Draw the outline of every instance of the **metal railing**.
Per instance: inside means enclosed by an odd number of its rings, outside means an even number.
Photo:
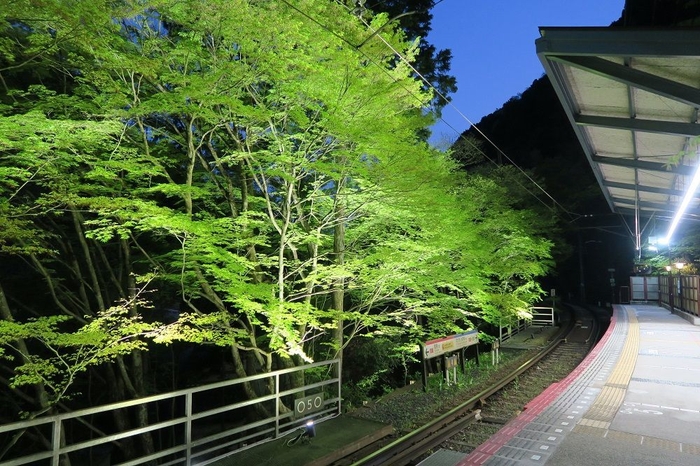
[[[61,459],[67,459],[72,464],[118,464],[125,466],[144,464],[173,465],[208,464],[259,443],[282,436],[299,427],[308,419],[322,420],[339,414],[341,407],[340,379],[328,375],[340,373],[340,360],[335,359],[143,398],[9,424],[0,426],[0,438],[9,439],[24,435],[34,435],[48,440],[48,445],[42,448],[42,442],[33,442],[31,452],[10,450],[0,462],[0,466],[18,466],[31,463],[58,466]],[[116,430],[112,417],[114,411],[122,410],[131,417],[135,408],[145,406],[154,422],[146,426],[124,431]],[[320,394],[314,412],[300,415],[294,408],[295,400],[315,394]],[[123,455],[128,443],[133,450],[150,451],[136,458]],[[307,380],[313,376],[315,382],[294,387],[290,377]],[[252,392],[262,390],[268,394],[260,396],[252,396]],[[134,447],[146,443],[154,446],[149,449]],[[111,451],[115,451],[114,458],[110,458]]]
[[[503,343],[529,327],[531,323],[531,319],[519,319],[513,318],[505,321],[501,321],[499,328],[499,341]]]
[[[555,324],[554,307],[533,307],[529,309],[531,310],[532,318],[531,325],[536,326],[554,326]]]
[[[521,332],[532,326],[555,326],[554,307],[530,307],[532,318],[521,318],[519,319],[514,317],[501,321],[499,328],[499,339],[500,343],[505,342]]]

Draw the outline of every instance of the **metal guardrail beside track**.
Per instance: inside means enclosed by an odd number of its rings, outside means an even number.
[[[137,440],[146,434],[157,440],[165,438],[169,441],[156,442],[156,451],[140,457],[118,460],[122,466],[145,464],[174,465],[207,464],[266,440],[282,436],[297,428],[309,419],[322,420],[339,414],[341,409],[340,378],[329,378],[298,387],[284,389],[283,376],[304,375],[307,370],[320,370],[335,374],[333,367],[341,364],[339,359],[330,360],[163,394],[14,423],[0,426],[0,438],[13,439],[30,431],[39,432],[51,442],[47,448],[42,448],[40,442],[35,442],[29,454],[8,452],[6,461],[0,460],[0,466],[18,466],[31,463],[58,466],[63,455],[67,455],[73,464],[116,464],[109,456],[109,450],[122,447],[122,442]],[[146,405],[150,413],[159,413],[158,421],[147,426],[121,432],[117,431],[107,432],[84,428],[85,424],[98,425],[104,430],[112,424],[112,412],[116,410],[130,410],[140,405]],[[307,415],[295,413],[293,405],[296,397],[316,394],[324,394],[313,413]],[[252,399],[240,401],[243,384],[266,384],[273,393]],[[257,408],[272,415],[244,424],[245,411]],[[292,406],[291,411],[282,406]]]
[[[555,322],[554,307],[530,307],[532,318],[512,318],[504,322],[499,325],[499,342],[503,343],[532,326],[542,327],[543,326],[554,326]]]
[[[555,322],[554,307],[540,307],[532,307],[530,308],[532,315],[531,326],[554,326]]]

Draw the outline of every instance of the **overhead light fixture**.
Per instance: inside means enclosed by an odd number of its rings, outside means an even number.
[[[681,203],[674,217],[664,240],[664,243],[669,244],[673,234],[680,220],[694,196],[697,189],[700,184],[700,165],[699,165]]]

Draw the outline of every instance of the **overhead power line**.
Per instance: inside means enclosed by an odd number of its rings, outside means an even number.
[[[360,44],[354,44],[336,33],[326,25],[322,23],[291,3],[287,0],[282,0],[282,2],[306,18],[357,50],[396,82],[398,82],[386,69],[375,62],[372,58],[362,51],[361,46],[373,37],[377,37],[405,64],[442,100],[453,109],[512,165],[518,170],[548,198],[565,213],[571,218],[581,216],[568,210],[560,203],[543,187],[516,163],[485,134],[449,99],[415,68],[411,62],[400,52],[393,47],[381,34],[381,30],[376,30],[360,15],[356,15],[370,32],[370,36]],[[469,144],[488,160],[496,166],[500,165],[486,155],[481,149],[460,133],[450,124],[439,115],[433,111],[436,116],[462,139]],[[525,186],[515,180],[522,188],[551,211],[558,212]],[[339,2],[349,13],[354,15],[354,11],[346,5]],[[423,101],[409,89],[403,88],[421,102]]]

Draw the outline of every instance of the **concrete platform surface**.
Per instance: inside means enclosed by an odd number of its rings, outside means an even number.
[[[501,348],[506,349],[516,349],[529,350],[531,349],[545,346],[560,330],[560,326],[552,326],[538,327],[532,326],[516,334],[501,344]]]
[[[642,466],[661,465],[700,465],[700,328],[661,307],[646,304],[642,305],[616,305],[609,329],[593,351],[571,375],[550,387],[524,409],[522,414],[508,424],[484,444],[465,458],[455,463],[460,466],[475,465],[516,465],[581,466],[626,465]]]
[[[316,424],[316,436],[307,443],[301,443],[287,447],[286,442],[295,435],[294,433],[247,449],[211,464],[222,466],[325,466],[377,440],[393,433],[393,427],[378,422],[344,415]]]

